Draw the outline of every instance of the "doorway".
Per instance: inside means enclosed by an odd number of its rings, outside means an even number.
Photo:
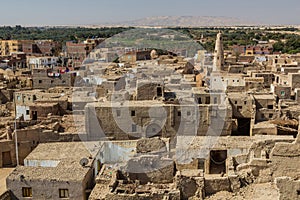
[[[3,167],[11,167],[12,166],[12,162],[11,155],[10,151],[6,151],[8,152],[2,152],[2,159]]]
[[[37,111],[32,111],[32,120],[37,120],[38,115],[37,117]]]
[[[162,87],[157,87],[157,97],[162,97],[163,94]]]
[[[211,174],[219,174],[226,173],[226,169],[227,151],[225,150],[215,150],[210,152],[209,172]]]
[[[237,130],[232,132],[232,136],[250,136],[251,120],[250,118],[241,118],[237,119],[237,121],[238,125]]]

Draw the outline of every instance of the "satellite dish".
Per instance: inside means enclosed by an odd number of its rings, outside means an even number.
[[[89,160],[86,158],[82,158],[80,161],[80,165],[84,167],[85,166],[89,163]]]

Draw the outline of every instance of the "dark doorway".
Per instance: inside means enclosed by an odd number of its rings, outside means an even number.
[[[217,150],[215,151],[211,151],[210,154],[210,158],[209,173],[212,174],[219,174],[226,173],[226,167],[227,151],[225,150]]]
[[[198,104],[202,104],[202,99],[200,98],[198,98]]]
[[[205,104],[210,104],[210,97],[206,97]]]
[[[37,120],[37,111],[32,111],[32,120]]]
[[[251,119],[249,118],[239,118],[238,120],[237,118],[238,126],[237,130],[232,132],[232,136],[250,136],[250,129]]]
[[[10,151],[6,152],[2,152],[2,159],[3,167],[11,167],[12,166],[12,162],[11,155]]]
[[[162,96],[163,90],[162,92],[162,87],[157,87],[157,97],[162,97]]]

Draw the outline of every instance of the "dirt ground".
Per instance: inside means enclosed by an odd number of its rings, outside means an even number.
[[[224,192],[220,192],[216,194],[206,198],[206,200],[278,200],[279,198],[279,193],[274,185],[270,183],[266,183],[264,184],[254,184],[241,189],[239,192],[235,193]]]
[[[0,195],[4,193],[6,190],[6,179],[9,174],[15,169],[13,168],[0,168]]]

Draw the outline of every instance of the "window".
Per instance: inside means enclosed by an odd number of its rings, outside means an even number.
[[[247,105],[247,101],[244,101],[244,105]]]
[[[269,117],[270,119],[273,118],[273,114],[269,114]]]
[[[214,104],[217,104],[218,103],[217,99],[218,101],[217,97],[214,97]]]
[[[157,87],[157,95],[158,97],[162,97],[162,87]]]
[[[177,115],[180,116],[181,116],[181,111],[178,111]]]
[[[42,83],[42,80],[39,80],[39,83]]]
[[[273,109],[273,105],[268,105],[268,109]]]
[[[68,189],[59,189],[59,198],[69,198],[69,193]]]
[[[117,113],[117,117],[120,117],[121,115],[121,110],[117,110],[116,113]]]
[[[29,110],[26,110],[26,115],[29,115]]]
[[[135,116],[136,114],[134,110],[131,111],[131,116]]]
[[[235,101],[235,105],[236,104],[239,102]]]
[[[208,104],[210,104],[210,97],[206,97],[205,103]]]
[[[285,91],[282,91],[280,92],[281,96],[285,96]]]
[[[200,98],[198,98],[198,104],[202,104],[202,99]]]
[[[137,128],[136,124],[132,124],[132,132],[137,132]]]
[[[211,113],[211,117],[217,117],[217,111],[216,110],[212,110]]]
[[[32,188],[30,187],[23,187],[22,190],[22,196],[25,197],[32,197]]]
[[[240,111],[244,108],[241,106],[237,106],[237,111],[240,112],[242,112]]]

